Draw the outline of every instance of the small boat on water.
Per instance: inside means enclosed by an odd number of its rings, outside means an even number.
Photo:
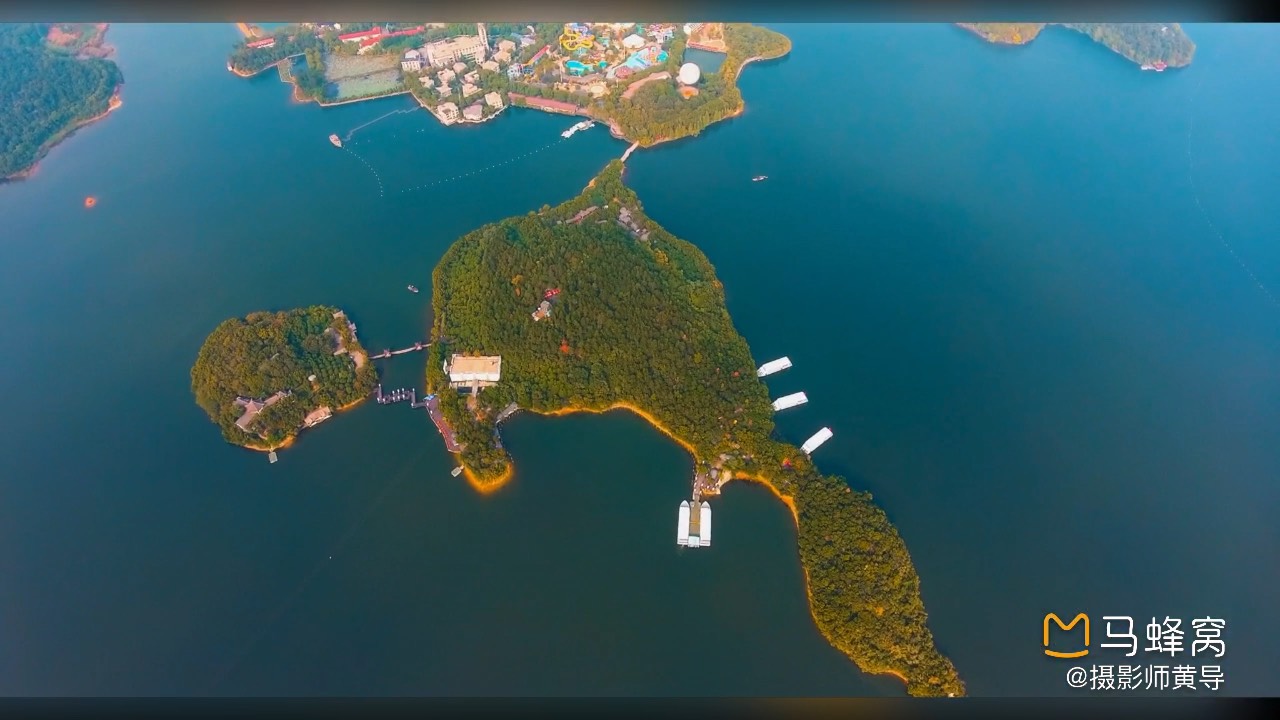
[[[414,293],[418,293],[420,291],[419,290],[416,286],[412,285],[408,285],[407,288],[410,292]]]
[[[335,134],[331,134],[329,137],[329,141],[336,147],[341,148],[342,146],[342,142],[340,138]]]
[[[572,135],[581,130],[585,130],[594,127],[594,122],[590,120],[585,120],[577,123],[565,131],[561,133],[562,138],[570,138]]]
[[[1141,69],[1145,71],[1151,71],[1162,72],[1169,66],[1163,61],[1157,61],[1154,63],[1141,65]]]
[[[768,175],[759,175],[752,178],[752,182],[757,182],[762,181],[768,179]]]
[[[463,466],[459,466],[454,468],[451,472],[451,477],[458,477],[463,471]]]

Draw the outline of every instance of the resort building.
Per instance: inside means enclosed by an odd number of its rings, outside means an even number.
[[[401,62],[402,70],[406,72],[416,72],[421,71],[423,64],[423,59],[421,53],[417,50],[409,50],[404,55]]]
[[[327,406],[323,406],[307,414],[304,420],[304,426],[310,428],[332,417],[332,409]]]
[[[465,120],[473,122],[481,120],[483,116],[483,106],[479,103],[475,103],[468,106],[463,110],[463,117]]]
[[[457,62],[452,65],[452,70],[457,73],[464,73],[466,70],[466,64],[462,62]]]
[[[262,401],[248,398],[237,398],[234,403],[244,408],[242,415],[234,424],[244,432],[249,432],[249,428],[253,421],[262,410],[272,405],[290,394],[286,391],[280,391]]]
[[[444,370],[448,375],[451,387],[460,388],[469,386],[475,388],[490,386],[499,382],[501,373],[501,356],[465,356],[454,353],[444,366]]]
[[[506,64],[510,63],[512,56],[510,52],[505,50],[501,50],[492,54],[492,60],[501,64]]]
[[[516,49],[516,44],[513,40],[506,39],[498,41],[497,45],[499,52],[506,52],[508,55]]]
[[[486,104],[495,109],[501,109],[503,106],[503,102],[499,93],[495,92],[489,92],[484,97]]]
[[[439,105],[436,110],[437,115],[443,124],[450,125],[458,121],[459,117],[459,109],[455,103],[451,102],[444,102]]]
[[[497,72],[500,68],[499,63],[494,60],[488,60],[480,64],[480,67],[483,69],[492,72]]]
[[[474,84],[478,83],[479,77],[478,71],[473,71],[463,74],[463,80],[470,83]]]
[[[470,97],[475,94],[481,92],[480,88],[468,82],[467,82],[462,85],[461,91],[464,98]]]
[[[247,42],[246,47],[250,49],[254,49],[269,48],[275,46],[275,38],[273,37]]]
[[[380,38],[382,34],[382,27],[376,27],[370,30],[354,32],[337,36],[339,40],[345,43],[358,43],[372,38],[375,39]]]
[[[646,43],[644,38],[636,34],[632,34],[623,39],[622,43],[625,48],[634,50],[643,47]]]
[[[558,112],[566,114],[576,114],[580,108],[572,103],[524,95],[516,93],[509,93],[509,98],[514,102],[523,102],[526,106],[547,111]]]
[[[439,72],[437,76],[439,80],[442,84],[453,82],[457,76],[453,70],[445,69]]]
[[[465,35],[429,43],[424,48],[427,60],[430,65],[436,67],[441,67],[455,63],[464,58],[474,60],[478,62],[485,59],[487,47],[479,36]]]

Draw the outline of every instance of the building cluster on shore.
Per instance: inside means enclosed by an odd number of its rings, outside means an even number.
[[[673,81],[684,98],[695,96],[701,74],[695,65],[686,64],[678,74],[658,70],[667,63],[673,40],[683,31],[689,45],[717,49],[714,40],[697,45],[698,34],[716,35],[708,28],[724,29],[721,23],[671,24],[564,22],[558,39],[534,49],[549,30],[545,25],[491,39],[485,23],[476,23],[476,33],[431,40],[402,52],[399,58],[400,79],[392,90],[349,100],[356,101],[409,91],[445,125],[486,122],[513,104],[551,112],[580,115],[591,101],[609,94],[613,86],[620,86],[625,97],[631,98],[642,85]],[[396,29],[381,26],[333,35],[343,29],[338,23],[303,23],[298,26],[312,28],[316,35],[345,47],[356,47],[355,54],[383,53],[398,44],[383,41],[437,32],[448,26],[437,22]],[[510,92],[491,81],[497,72],[522,85],[521,92]],[[248,40],[248,49],[263,50],[276,46],[275,36]],[[370,77],[386,72],[385,66],[370,72]],[[333,56],[326,52],[326,68]]]
[[[480,71],[497,73],[510,64],[517,45],[513,40],[503,39],[496,42],[497,51],[492,51],[485,23],[476,23],[476,35],[463,35],[435,41],[405,52],[400,61],[406,85],[416,82],[421,87],[429,102],[425,103],[443,124],[483,122],[502,111],[507,105],[501,94],[495,91],[486,92],[481,88]]]

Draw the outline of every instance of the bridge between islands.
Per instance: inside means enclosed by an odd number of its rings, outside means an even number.
[[[395,356],[413,352],[423,351],[432,346],[430,342],[416,342],[414,345],[397,350],[384,349],[381,353],[369,356],[369,359],[373,360],[389,358]]]

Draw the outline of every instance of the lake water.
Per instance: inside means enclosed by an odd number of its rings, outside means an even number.
[[[327,109],[293,103],[273,72],[245,81],[224,70],[234,25],[117,26],[110,33],[126,78],[123,108],[54,149],[29,181],[0,187],[0,301],[10,342],[0,386],[11,413],[0,452],[0,692],[7,694],[633,694],[901,695],[898,681],[863,675],[815,631],[807,611],[789,512],[760,488],[732,484],[716,503],[716,547],[683,553],[673,542],[676,505],[688,495],[692,459],[633,416],[515,417],[503,430],[518,471],[504,491],[482,498],[447,473],[454,465],[424,413],[368,403],[306,434],[276,462],[226,444],[190,397],[189,368],[205,335],[225,317],[321,302],[345,308],[369,348],[404,347],[428,333],[430,270],[451,241],[475,226],[569,198],[626,145],[600,128],[557,143],[569,119],[516,109],[483,126],[443,128],[404,97]],[[1280,86],[1268,79],[1280,56],[1274,27],[1189,26],[1200,51],[1190,69],[1154,75],[1067,31],[1049,31],[1025,48],[992,47],[951,26],[779,26],[795,43],[790,58],[751,66],[741,77],[747,112],[695,138],[632,155],[626,176],[654,218],[707,252],[725,284],[731,312],[760,362],[786,353],[796,366],[769,380],[773,395],[804,389],[811,402],[779,417],[780,434],[797,443],[825,424],[836,434],[816,455],[820,467],[874,493],[912,550],[936,639],[976,695],[1065,693],[1062,668],[1039,653],[1045,612],[1227,618],[1227,691],[1274,693],[1277,580],[1280,455],[1279,218],[1267,199],[1280,184]],[[409,354],[386,365],[386,385],[421,385],[422,357]],[[337,151],[324,139],[374,120]]]

